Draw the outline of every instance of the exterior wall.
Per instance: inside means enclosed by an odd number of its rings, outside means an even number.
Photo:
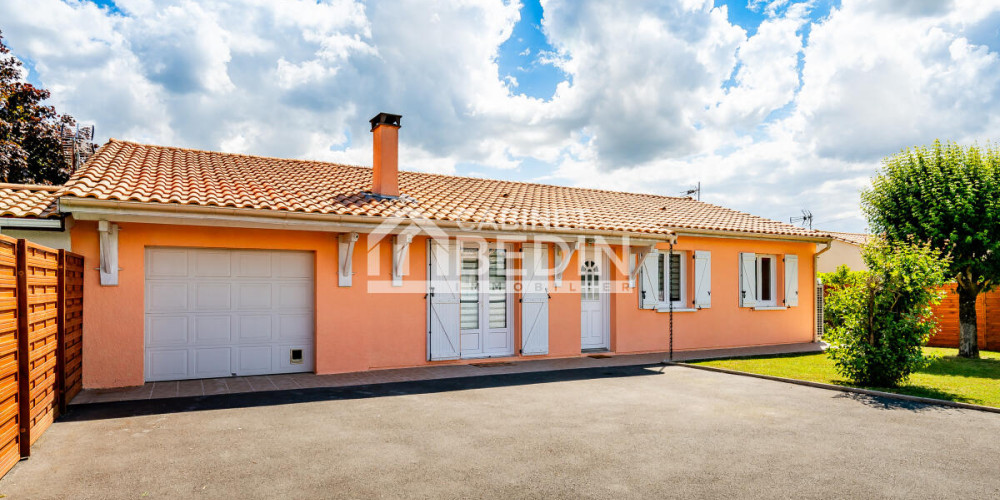
[[[387,240],[369,252],[368,236],[362,234],[353,251],[353,286],[338,287],[338,234],[304,231],[119,223],[119,286],[101,287],[98,274],[99,248],[96,222],[80,221],[72,228],[72,248],[85,257],[84,384],[87,388],[119,387],[144,383],[144,258],[146,246],[203,247],[313,251],[315,258],[316,372],[323,374],[431,364],[427,359],[427,309],[425,281],[427,274],[427,237],[416,237],[408,249],[408,270],[402,287],[391,287],[391,246]],[[679,350],[806,342],[813,341],[813,244],[715,238],[682,238],[675,250],[708,250],[712,252],[712,308],[674,314],[674,349]],[[792,253],[799,255],[799,306],[784,311],[761,311],[738,308],[738,252],[785,254]],[[615,285],[624,292],[611,295],[611,350],[620,354],[667,350],[669,314],[638,308],[638,290],[627,288],[627,266],[610,266]],[[549,357],[580,356],[580,251],[576,251],[563,276],[563,287],[553,288],[549,305]],[[515,293],[513,328],[515,353],[520,345],[519,297]],[[621,247],[612,247],[616,259],[626,262]],[[777,280],[780,300],[783,267],[779,265]],[[473,361],[438,361],[432,364],[464,363]],[[693,283],[688,273],[689,295],[693,295]],[[550,263],[555,261],[550,247]]]
[[[819,256],[817,270],[820,273],[827,273],[835,271],[838,266],[843,265],[847,265],[852,271],[868,270],[862,258],[860,247],[838,240],[833,240],[831,248]]]
[[[56,249],[71,250],[71,240],[70,231],[50,230],[21,230],[10,228],[4,228],[0,230],[3,235],[18,239],[25,239],[34,243]]]
[[[711,251],[711,308],[688,312],[674,312],[673,350],[690,350],[810,342],[814,340],[814,315],[815,287],[813,283],[813,258],[815,244],[803,243],[721,238],[690,238],[680,237],[674,251],[688,251],[687,259],[695,249]],[[799,261],[799,305],[783,310],[757,310],[739,307],[739,255],[742,251],[764,254],[797,254]],[[613,295],[612,347],[617,354],[666,350],[669,346],[669,313],[639,309],[638,291]],[[783,266],[779,265],[777,271],[777,303],[781,303],[784,287]],[[688,301],[694,296],[693,283],[688,273]]]

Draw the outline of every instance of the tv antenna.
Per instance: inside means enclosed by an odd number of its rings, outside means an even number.
[[[789,222],[793,224],[801,222],[803,227],[808,226],[809,229],[812,230],[813,215],[810,210],[802,209],[802,216],[791,217]]]
[[[696,187],[682,192],[683,195],[687,196],[691,196],[692,194],[696,195],[696,200],[700,201],[701,188],[701,184],[699,180]]]

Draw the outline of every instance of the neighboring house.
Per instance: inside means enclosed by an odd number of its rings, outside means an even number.
[[[61,186],[52,186],[9,184],[0,183],[0,233],[15,238],[23,238],[42,245],[58,249],[70,249],[70,234],[68,230],[66,218],[58,212],[57,200]]]
[[[295,372],[333,373],[480,360],[583,356],[593,352],[628,353],[666,351],[700,349],[812,342],[816,331],[814,255],[831,240],[826,234],[684,198],[397,171],[398,115],[381,114],[372,120],[374,168],[181,149],[111,140],[78,170],[60,193],[60,211],[72,220],[72,250],[85,256],[84,383],[89,388],[137,385],[147,381]]]
[[[827,273],[835,271],[841,265],[846,265],[852,270],[868,270],[861,256],[861,246],[867,242],[870,235],[863,233],[855,233],[826,231],[826,233],[834,238],[829,250],[822,253],[818,259],[817,273]]]

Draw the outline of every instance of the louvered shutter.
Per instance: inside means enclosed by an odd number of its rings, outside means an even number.
[[[654,250],[649,253],[642,262],[642,266],[640,272],[640,309],[655,309],[658,304],[659,291],[661,286],[659,279],[658,267],[659,263],[658,253]]]
[[[456,359],[460,357],[460,323],[459,318],[460,308],[459,265],[460,259],[459,248],[456,242],[431,239],[429,252],[431,277],[429,286],[430,314],[430,348],[429,359],[434,360]]]
[[[756,254],[752,253],[740,253],[739,279],[740,281],[740,307],[755,307],[757,302],[756,299]]]
[[[707,251],[696,251],[694,260],[695,262],[695,270],[694,274],[695,284],[695,306],[699,308],[711,308],[711,252]]]
[[[798,280],[798,255],[785,255],[784,270],[784,280],[785,282],[784,293],[785,306],[793,307],[798,305],[799,285]]]
[[[522,321],[522,355],[538,355],[547,354],[549,345],[548,282],[549,256],[547,245],[543,243],[525,244],[522,248],[524,277],[522,283],[521,315]]]

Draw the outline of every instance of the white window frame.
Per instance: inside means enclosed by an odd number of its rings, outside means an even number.
[[[777,255],[771,254],[756,254],[756,307],[777,307],[777,285],[776,272],[779,260]],[[770,300],[762,300],[763,279],[770,279],[770,284],[771,296]],[[770,276],[763,278],[762,262],[764,258],[771,259]]]
[[[688,274],[687,269],[689,252],[676,250],[672,253],[679,256],[680,266],[679,275],[680,293],[679,300],[673,301],[673,306],[674,310],[691,308],[688,291],[687,280]],[[659,254],[663,258],[659,258],[657,265],[664,278],[661,284],[661,290],[664,300],[658,301],[657,309],[668,309],[670,305],[669,301],[670,293],[670,268],[669,264],[670,256],[670,252],[666,251]]]

